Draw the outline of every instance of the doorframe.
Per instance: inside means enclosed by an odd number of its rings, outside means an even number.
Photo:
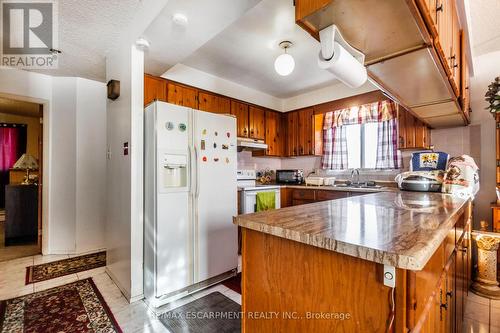
[[[47,168],[49,161],[50,147],[49,143],[50,129],[50,101],[45,99],[34,97],[12,94],[0,92],[0,97],[6,98],[18,101],[21,101],[39,104],[43,113],[43,131],[39,134],[42,138],[41,141],[44,148],[40,157],[39,155],[39,163],[45,169]],[[49,207],[48,203],[50,183],[48,172],[44,172],[41,176],[39,174],[39,181],[43,185],[41,189],[41,195],[39,198],[39,203],[41,203],[41,208],[39,205],[39,225],[38,227],[42,229],[41,241],[39,245],[42,254],[49,254]]]
[[[43,171],[44,159],[44,128],[43,124],[44,120],[44,108],[43,104],[39,104],[39,125],[38,148],[39,165],[38,172],[38,222],[37,239],[37,243],[40,253],[42,253],[42,245],[44,237],[43,236],[43,220],[44,222],[43,215],[44,210],[43,207],[44,197],[43,193],[44,175]]]

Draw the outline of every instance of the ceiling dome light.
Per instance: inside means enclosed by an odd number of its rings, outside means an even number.
[[[275,71],[280,75],[282,76],[286,76],[292,73],[294,69],[295,65],[295,63],[294,59],[291,55],[287,53],[287,49],[292,46],[292,43],[288,41],[284,41],[279,44],[280,47],[284,49],[285,53],[278,56],[275,61],[274,64]]]
[[[179,13],[177,13],[173,15],[172,19],[175,24],[182,27],[186,27],[188,24],[188,19],[186,15]]]

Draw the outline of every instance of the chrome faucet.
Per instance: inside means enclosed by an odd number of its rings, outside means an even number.
[[[360,181],[360,174],[359,169],[356,168],[351,171],[351,184],[359,185]],[[357,180],[358,181],[354,182],[354,176],[355,172],[357,175]]]

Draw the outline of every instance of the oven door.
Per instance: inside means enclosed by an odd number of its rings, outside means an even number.
[[[280,188],[273,188],[271,189],[246,190],[241,190],[241,209],[240,214],[245,214],[252,213],[256,212],[256,197],[258,192],[275,192],[275,210],[280,208]]]

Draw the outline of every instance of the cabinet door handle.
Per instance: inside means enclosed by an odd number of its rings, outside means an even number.
[[[443,9],[443,5],[442,3],[436,6],[436,12],[440,12],[441,11],[442,13]]]
[[[453,296],[453,291],[448,291],[446,294],[447,297],[452,298]]]
[[[448,303],[441,303],[440,306],[440,308],[442,308],[446,310],[448,310]]]

